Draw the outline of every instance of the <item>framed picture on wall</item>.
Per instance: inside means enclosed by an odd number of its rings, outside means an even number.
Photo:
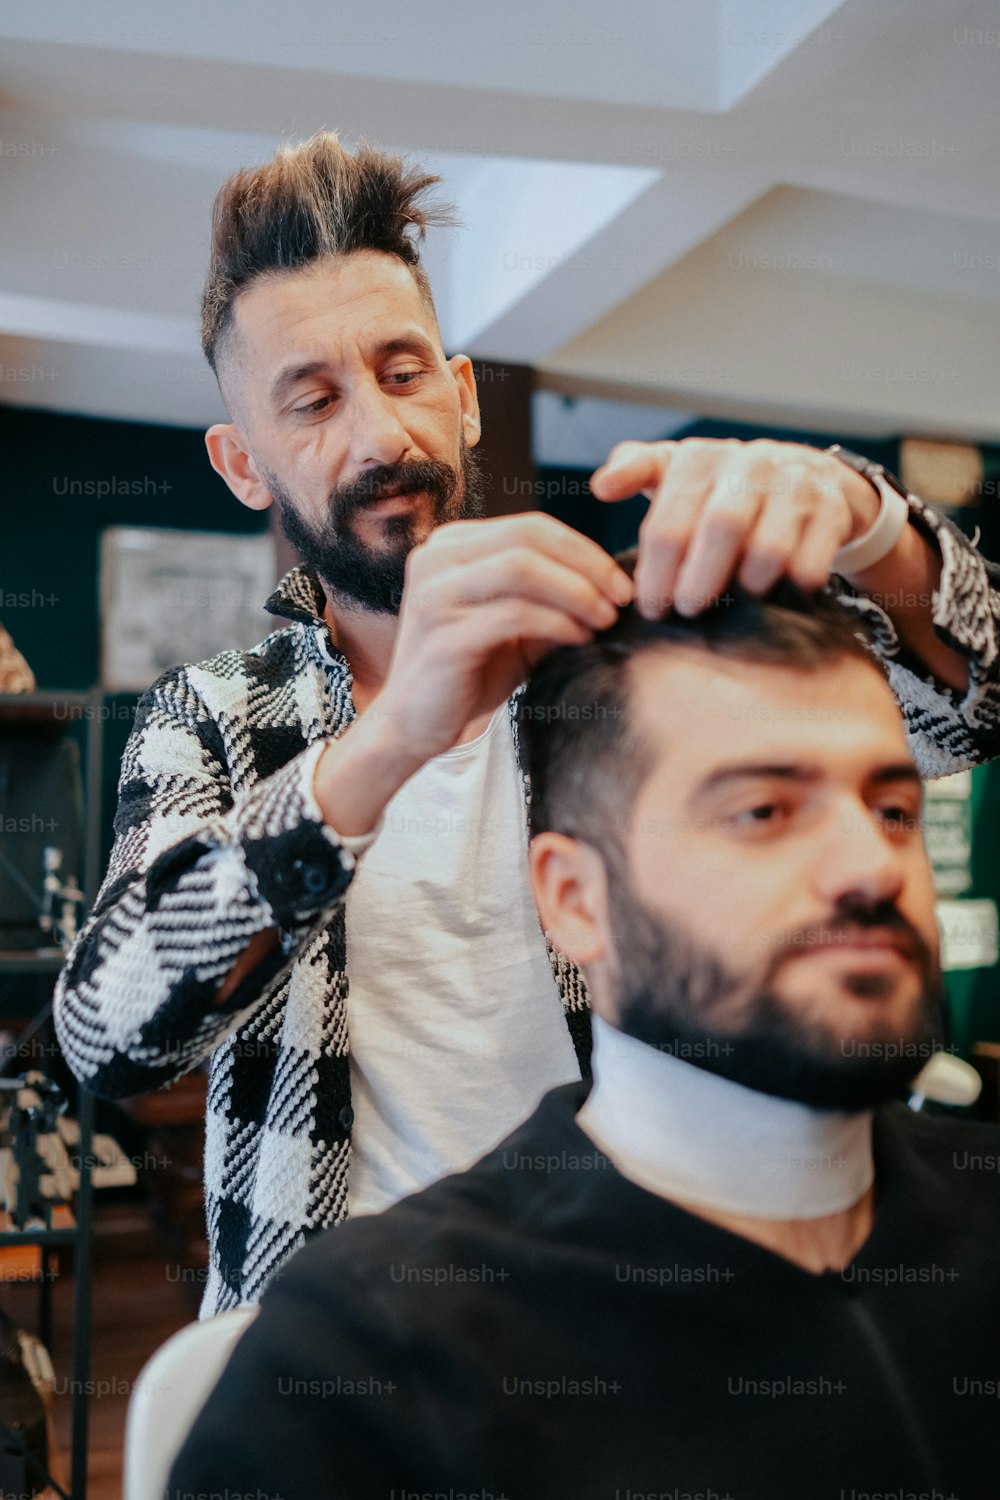
[[[258,643],[276,624],[261,606],[276,584],[274,545],[270,534],[248,535],[159,528],[110,527],[103,532],[101,546],[101,679],[108,691],[143,691],[168,667],[200,661],[226,648],[246,649]]]

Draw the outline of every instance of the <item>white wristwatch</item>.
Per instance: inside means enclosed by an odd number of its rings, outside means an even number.
[[[870,528],[859,537],[841,547],[835,555],[832,566],[834,572],[843,575],[855,574],[879,562],[893,550],[908,522],[910,513],[906,492],[897,480],[884,468],[837,444],[826,450],[829,455],[835,457],[871,482],[878,491],[881,503],[878,515]]]

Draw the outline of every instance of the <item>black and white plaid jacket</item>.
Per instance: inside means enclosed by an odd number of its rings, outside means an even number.
[[[344,730],[354,716],[349,668],[321,621],[325,598],[316,578],[300,567],[285,576],[266,608],[292,621],[250,651],[229,650],[203,663],[168,670],[143,696],[122,766],[113,850],[103,886],[58,979],[55,1014],[59,1041],[76,1076],[100,1096],[118,1098],[161,1087],[210,1057],[205,1171],[210,1267],[202,1310],[205,1315],[258,1299],[270,1276],[307,1235],[346,1218],[352,1112],[348,1056],[348,965],[343,902],[355,861],[324,825],[311,788],[315,765],[328,739]],[[915,523],[937,531],[945,565],[934,616],[943,638],[970,657],[973,682],[964,698],[932,685],[903,661],[888,617],[864,596],[844,595],[873,622],[922,772],[930,777],[955,771],[1000,751],[999,570],[984,562],[952,525],[912,500]],[[583,1072],[588,1065],[589,1031],[585,985],[577,970],[552,950],[553,967]],[[281,944],[223,1004],[215,1004],[214,993],[254,934],[277,927]],[[511,724],[517,739],[516,696],[511,701]]]

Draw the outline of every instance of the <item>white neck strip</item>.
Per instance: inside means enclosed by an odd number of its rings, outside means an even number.
[[[626,1177],[657,1196],[740,1214],[767,1219],[811,1219],[842,1211],[857,1202],[874,1181],[871,1111],[852,1114],[821,1110],[749,1089],[629,1037],[594,1014],[593,1089],[576,1119],[582,1129]]]

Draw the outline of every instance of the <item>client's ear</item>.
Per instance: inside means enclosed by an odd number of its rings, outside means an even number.
[[[591,966],[608,956],[607,876],[604,864],[597,851],[587,844],[563,834],[546,831],[537,835],[530,845],[529,864],[535,899],[543,928],[555,946],[582,969]]]

